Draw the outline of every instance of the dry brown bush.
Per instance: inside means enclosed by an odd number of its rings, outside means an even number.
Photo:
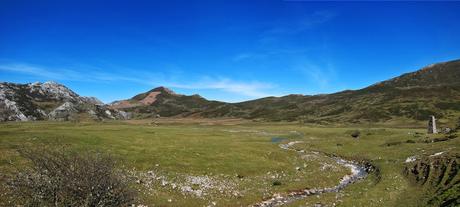
[[[31,148],[29,147],[18,150],[21,156],[29,162],[24,166],[21,167],[14,173],[3,178],[6,184],[5,188],[6,192],[4,197],[11,206],[17,205],[24,206],[74,206],[85,207],[108,206],[127,206],[135,202],[136,195],[135,190],[131,189],[129,180],[121,171],[117,169],[115,160],[110,156],[106,154],[90,152],[81,153],[71,152],[65,147],[60,147],[53,149],[46,147],[37,147]]]

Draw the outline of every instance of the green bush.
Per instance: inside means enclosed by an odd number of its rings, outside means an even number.
[[[361,132],[358,130],[356,130],[352,132],[351,135],[353,138],[358,138],[360,136]]]
[[[281,181],[277,180],[273,181],[272,185],[274,186],[278,186],[282,184]]]

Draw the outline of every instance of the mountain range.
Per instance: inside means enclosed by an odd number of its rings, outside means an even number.
[[[331,94],[313,95],[290,95],[279,97],[269,97],[237,103],[228,103],[208,100],[198,95],[185,95],[177,94],[166,87],[159,87],[125,100],[118,101],[105,105],[96,99],[79,96],[64,86],[53,82],[26,84],[0,83],[0,120],[41,120],[45,119],[58,120],[78,119],[82,114],[93,119],[122,119],[133,118],[137,119],[161,117],[178,117],[217,118],[228,117],[267,121],[296,121],[304,123],[364,123],[385,122],[398,120],[409,121],[427,120],[429,116],[433,115],[444,120],[456,120],[460,113],[460,59],[431,65],[419,70],[357,90],[347,90]]]

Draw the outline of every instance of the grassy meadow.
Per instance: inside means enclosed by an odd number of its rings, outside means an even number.
[[[429,197],[420,186],[410,181],[404,174],[405,160],[411,156],[428,156],[437,153],[458,154],[460,143],[459,138],[433,142],[432,140],[446,135],[426,135],[424,126],[417,128],[400,128],[363,126],[343,127],[334,127],[312,126],[289,123],[260,123],[234,120],[224,121],[176,121],[166,120],[153,124],[147,121],[107,122],[50,122],[4,123],[0,124],[0,172],[7,173],[24,163],[16,150],[21,147],[30,147],[43,145],[59,147],[66,144],[70,149],[83,153],[90,151],[97,151],[109,153],[118,159],[120,168],[126,169],[134,179],[133,185],[141,191],[142,204],[152,206],[248,206],[270,197],[275,193],[285,193],[297,189],[335,186],[344,175],[350,173],[349,169],[337,164],[334,160],[313,152],[332,154],[351,160],[367,161],[377,168],[368,177],[349,186],[338,193],[329,193],[309,197],[289,204],[286,206],[310,206],[319,203],[329,206],[423,206]],[[304,141],[294,146],[307,151],[306,156],[300,157],[297,153],[281,149],[278,145],[290,141]],[[360,137],[356,139],[349,136],[353,130],[360,130]]]

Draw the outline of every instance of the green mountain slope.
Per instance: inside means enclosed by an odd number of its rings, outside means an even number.
[[[426,120],[430,114],[445,120],[455,120],[460,113],[460,60],[431,65],[415,72],[404,74],[398,77],[369,86],[359,90],[348,90],[331,94],[310,96],[306,95],[289,95],[281,97],[269,97],[238,103],[226,103],[207,100],[197,95],[190,96],[178,95],[167,89],[162,87],[138,95],[130,99],[112,104],[113,108],[120,108],[133,112],[139,117],[145,118],[158,114],[162,116],[179,116],[184,117],[191,116],[212,118],[231,117],[272,121],[297,121],[309,123],[358,123],[381,122],[396,120]],[[151,102],[145,100],[150,96]],[[121,104],[125,107],[117,107]]]
[[[232,116],[253,119],[261,119],[275,121],[299,121],[313,123],[342,122],[383,122],[400,118],[416,120],[426,120],[429,115],[434,115],[440,118],[453,119],[460,113],[460,60],[432,65],[415,72],[406,74],[359,90],[348,90],[332,94],[311,96],[291,95],[280,97],[271,97],[233,104],[228,104],[209,110],[204,111],[202,115],[207,117]]]

